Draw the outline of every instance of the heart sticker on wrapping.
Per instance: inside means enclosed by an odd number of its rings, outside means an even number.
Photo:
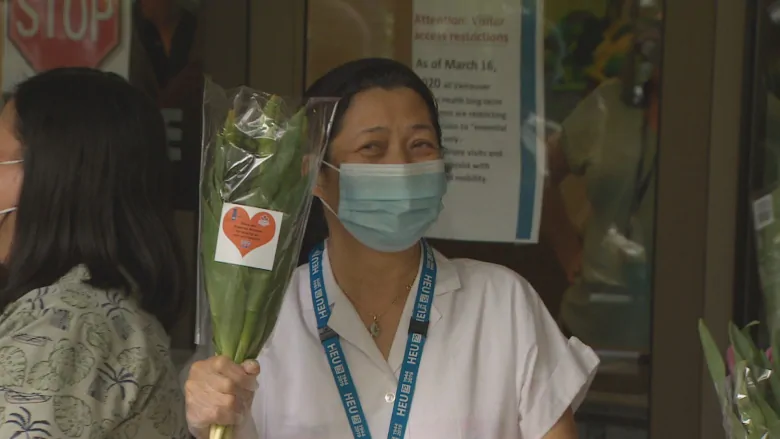
[[[238,207],[234,207],[227,211],[223,219],[222,224],[223,233],[235,246],[239,251],[243,257],[254,250],[267,244],[273,240],[276,232],[276,222],[273,216],[267,212],[261,211],[250,218],[245,209]]]

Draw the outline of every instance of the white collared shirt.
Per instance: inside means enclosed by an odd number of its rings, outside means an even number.
[[[526,281],[507,268],[471,260],[449,260],[437,252],[438,273],[428,333],[408,424],[406,439],[541,439],[571,405],[576,410],[595,373],[599,360],[592,350],[575,339],[566,340],[536,293]],[[262,371],[259,380],[259,388],[252,406],[252,422],[244,426],[237,437],[250,438],[256,432],[262,439],[349,439],[353,437],[317,331],[310,289],[308,267],[301,267],[294,274],[272,338],[259,357]],[[382,356],[361,320],[334,280],[326,252],[323,260],[324,280],[332,311],[329,326],[341,336],[342,345],[373,438],[386,438],[414,302],[414,293],[408,300],[387,361]]]

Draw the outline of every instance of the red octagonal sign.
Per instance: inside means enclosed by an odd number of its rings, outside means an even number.
[[[81,66],[97,68],[102,62],[120,43],[121,8],[118,0],[10,0],[8,20],[8,29],[10,40],[36,72],[59,67],[70,67]]]

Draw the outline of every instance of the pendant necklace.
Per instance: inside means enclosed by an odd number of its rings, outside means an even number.
[[[399,292],[388,306],[386,310],[381,313],[377,314],[373,313],[368,313],[371,317],[372,321],[368,329],[371,336],[375,339],[379,337],[382,331],[380,326],[379,321],[398,301],[401,296],[401,292]],[[409,292],[411,290],[412,284],[406,286],[405,292]],[[349,296],[345,294],[350,301],[355,306],[354,302],[352,300]]]

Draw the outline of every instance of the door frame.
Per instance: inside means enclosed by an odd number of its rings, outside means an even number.
[[[705,320],[719,345],[725,349],[727,322],[732,318],[735,281],[735,261],[743,256],[735,253],[740,172],[740,147],[742,136],[743,83],[747,3],[742,0],[668,0],[664,6],[664,40],[672,44],[664,44],[659,149],[656,255],[654,279],[653,350],[650,418],[652,439],[685,438],[724,438],[720,411],[702,353],[697,328],[699,317]]]

